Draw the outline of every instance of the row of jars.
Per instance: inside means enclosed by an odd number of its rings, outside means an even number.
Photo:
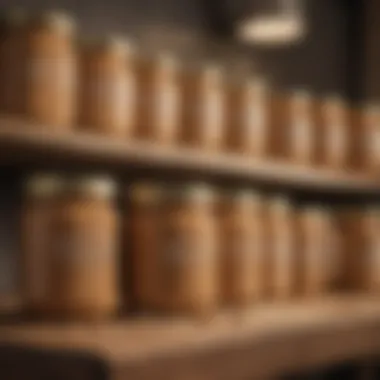
[[[300,297],[318,297],[342,285],[376,292],[380,290],[380,238],[377,233],[380,225],[380,213],[355,213],[338,225],[327,210],[312,205],[295,210],[286,198],[278,197],[266,199],[254,191],[244,190],[216,194],[215,190],[204,184],[167,185],[148,183],[136,183],[128,187],[122,201],[125,205],[123,213],[115,201],[116,185],[110,179],[98,177],[65,178],[53,175],[38,175],[27,181],[22,217],[23,274],[26,306],[29,312],[42,316],[77,318],[93,318],[108,317],[127,305],[149,312],[166,312],[170,314],[183,314],[206,315],[226,306],[242,310],[259,302],[282,301]],[[356,227],[364,220],[363,228]]]
[[[144,139],[163,144],[187,145],[206,150],[228,151],[250,156],[285,159],[304,164],[329,166],[335,168],[377,169],[380,165],[379,141],[380,131],[380,114],[378,106],[369,106],[362,111],[349,109],[342,99],[334,97],[316,101],[310,94],[300,91],[288,94],[274,94],[260,78],[246,78],[238,83],[228,79],[227,74],[215,65],[185,69],[172,55],[163,53],[150,58],[139,53],[129,44],[119,38],[93,39],[77,43],[73,21],[63,13],[49,12],[30,18],[23,12],[11,12],[2,22],[0,49],[0,112],[21,116],[33,122],[31,126],[58,131],[77,129],[125,139]]]

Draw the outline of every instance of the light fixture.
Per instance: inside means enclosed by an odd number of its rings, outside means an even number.
[[[299,42],[304,37],[306,28],[304,16],[303,4],[303,0],[251,0],[249,15],[238,22],[236,26],[236,33],[238,38],[244,42],[265,45],[281,45]]]

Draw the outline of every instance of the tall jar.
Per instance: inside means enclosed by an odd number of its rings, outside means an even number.
[[[134,68],[133,48],[125,41],[116,37],[111,37],[83,45],[80,60],[80,87],[79,128],[113,137],[126,138],[131,134],[136,122],[136,80]]]
[[[55,316],[73,319],[98,319],[108,317],[115,313],[119,305],[119,280],[118,276],[119,242],[119,216],[114,203],[115,185],[110,179],[98,177],[85,177],[70,181],[65,193],[60,198],[55,209],[51,228],[52,236],[50,251],[49,266],[51,277],[48,300],[49,311]]]
[[[362,162],[364,169],[370,172],[374,173],[378,173],[380,166],[380,107],[377,105],[369,105],[365,107],[362,116],[362,122],[360,126],[360,131],[363,137],[359,140],[356,141],[361,144],[362,156]]]
[[[261,300],[263,292],[264,253],[263,246],[263,225],[261,204],[261,200],[258,194],[248,190],[234,193],[224,198],[221,206],[222,210],[220,242],[220,247],[222,267],[222,284],[221,291],[224,304],[234,307],[247,307],[251,305],[256,301]]]
[[[327,289],[329,278],[329,270],[328,266],[330,257],[330,252],[328,230],[329,226],[328,217],[325,211],[320,208],[308,206],[298,214],[297,221],[297,230],[298,240],[297,249],[299,265],[298,263],[299,294],[310,297],[317,296],[323,294]]]
[[[288,199],[281,197],[275,197],[268,202],[267,209],[267,249],[269,269],[267,273],[269,296],[276,300],[282,300],[287,299],[293,296],[295,285],[296,259],[294,250],[295,248],[295,241],[293,219],[293,214]]]
[[[131,185],[129,189],[129,194],[130,205],[127,225],[129,240],[129,247],[132,254],[132,273],[133,295],[137,305],[140,310],[150,310],[159,308],[160,295],[159,290],[159,271],[160,267],[159,256],[160,228],[163,222],[161,211],[161,204],[162,190],[159,184],[144,182],[138,182]]]
[[[23,100],[25,96],[25,80],[26,70],[25,63],[27,27],[29,19],[27,13],[21,9],[12,9],[3,15],[0,45],[0,108],[2,113],[20,116],[23,112]]]
[[[218,303],[219,282],[218,273],[217,242],[217,229],[214,211],[214,192],[204,184],[191,184],[182,188],[168,189],[165,196],[162,223],[160,250],[160,289],[162,296],[161,304],[164,309],[177,313],[191,314],[196,316],[205,317],[214,313]]]
[[[64,183],[60,177],[55,175],[45,174],[47,175],[36,175],[28,179],[25,186],[25,191],[21,217],[21,228],[22,268],[23,290],[24,300],[28,313],[35,315],[43,315],[46,310],[46,303],[48,299],[50,288],[51,274],[49,266],[51,235],[51,229],[54,211],[58,199],[62,194]]]
[[[312,107],[312,100],[310,95],[306,92],[301,91],[297,91],[291,95],[287,105],[286,116],[285,118],[287,125],[285,126],[287,130],[287,157],[291,160],[299,164],[308,165],[312,163],[314,151],[315,143],[314,125]]]
[[[345,104],[342,99],[335,97],[330,97],[322,102],[319,108],[319,124],[320,126],[318,155],[320,164],[331,169],[342,169],[346,168],[349,157],[349,129],[347,117],[347,112]]]
[[[225,96],[222,71],[219,67],[213,66],[208,66],[200,70],[196,70],[187,74],[184,80],[183,93],[184,91],[184,118],[182,134],[182,141],[187,145],[204,150],[215,151],[221,149],[223,144],[225,131]]]
[[[45,128],[52,130],[61,131],[69,129],[73,124],[75,115],[76,95],[76,58],[73,43],[73,33],[74,25],[72,20],[63,13],[45,12],[30,23],[27,30],[26,47],[26,93],[22,95],[24,103],[23,110],[27,118]]]
[[[268,115],[268,89],[265,83],[261,80],[257,78],[252,78],[242,83],[232,85],[229,94],[228,107],[229,121],[226,133],[226,141],[227,149],[241,154],[262,157],[265,155],[267,147],[267,131],[268,127],[267,123]]]
[[[182,103],[179,78],[180,74],[180,69],[179,62],[171,55],[166,53],[162,53],[153,58],[140,60],[138,66],[139,77],[138,82],[139,109],[138,116],[138,125],[136,135],[139,138],[144,139],[163,144],[172,144],[177,140],[180,124],[180,119]]]
[[[364,238],[364,261],[363,265],[364,269],[362,278],[363,282],[363,288],[368,291],[374,294],[380,294],[380,238],[379,234],[380,222],[380,209],[375,206],[373,208],[365,212],[363,216],[364,230],[363,228]]]

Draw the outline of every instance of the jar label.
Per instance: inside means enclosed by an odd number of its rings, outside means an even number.
[[[295,152],[307,153],[310,149],[311,135],[311,125],[309,120],[297,120],[291,127],[291,144]]]
[[[346,155],[346,149],[347,141],[346,130],[344,125],[338,124],[340,125],[333,125],[328,128],[327,140],[326,142],[327,146],[327,150],[329,153],[329,155],[336,156]]]
[[[245,108],[244,106],[242,123],[244,130],[244,136],[250,140],[260,139],[264,131],[265,123],[265,113],[263,107],[259,105],[250,105],[248,104]]]

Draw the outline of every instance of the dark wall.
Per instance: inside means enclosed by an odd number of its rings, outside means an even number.
[[[216,58],[231,62],[241,61],[248,66],[257,67],[272,78],[276,84],[286,87],[300,86],[308,87],[319,92],[344,92],[346,76],[346,15],[338,0],[305,0],[308,24],[308,36],[302,43],[293,47],[276,50],[268,50],[253,48],[247,49],[231,44],[217,43],[207,38],[209,25],[205,15],[203,2],[208,0],[99,0],[88,1],[69,0],[0,0],[0,6],[15,5],[24,5],[35,8],[62,8],[70,11],[77,16],[81,31],[99,34],[107,32],[129,33],[153,47],[164,46],[173,46],[188,59],[196,57]]]

